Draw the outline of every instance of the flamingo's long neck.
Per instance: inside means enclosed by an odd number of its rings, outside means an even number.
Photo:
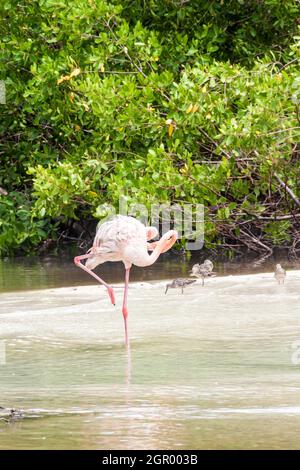
[[[149,256],[149,253],[145,250],[139,250],[137,254],[136,255],[134,263],[136,266],[143,267],[151,265],[156,261],[162,252],[163,250],[163,243],[158,242],[157,246],[155,248]]]
[[[147,248],[147,243],[143,243],[139,245],[139,243],[131,244],[125,248],[124,252],[124,256],[123,260],[125,264],[125,266],[129,267],[133,264],[140,267],[143,267],[151,265],[157,260],[161,253],[169,250],[175,242],[178,236],[177,232],[173,230],[169,230],[158,242],[151,243],[153,251],[149,256]]]

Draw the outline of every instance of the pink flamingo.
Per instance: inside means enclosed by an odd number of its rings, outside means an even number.
[[[103,222],[98,225],[95,238],[92,246],[85,255],[77,256],[74,259],[74,263],[95,278],[98,282],[106,287],[112,304],[115,305],[115,295],[112,287],[92,271],[97,266],[107,261],[122,261],[125,266],[125,286],[122,311],[124,320],[126,345],[128,346],[128,334],[127,319],[128,315],[127,302],[130,269],[133,264],[140,267],[152,265],[158,258],[160,254],[169,250],[177,240],[178,235],[175,230],[171,230],[164,234],[159,241],[150,243],[148,241],[156,237],[159,231],[154,227],[147,227],[133,217],[118,215],[110,219]],[[83,259],[87,259],[85,264],[80,263]],[[147,251],[152,251],[151,255]]]

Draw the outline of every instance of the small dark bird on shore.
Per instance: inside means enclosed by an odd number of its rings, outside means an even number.
[[[194,280],[178,278],[178,279],[173,280],[172,282],[166,285],[166,287],[165,294],[166,294],[169,288],[181,288],[181,291],[183,295],[184,289],[184,288],[190,285],[197,281],[195,280]]]
[[[204,281],[205,277],[209,277],[214,275],[213,268],[213,263],[209,260],[205,260],[203,264],[195,264],[192,268],[192,270],[190,276],[194,276],[202,279],[202,286],[204,286]]]
[[[285,279],[286,275],[286,273],[285,269],[281,267],[281,264],[276,264],[274,277],[275,277],[279,285],[280,284],[284,284]]]

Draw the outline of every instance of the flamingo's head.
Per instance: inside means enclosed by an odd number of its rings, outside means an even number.
[[[175,230],[170,230],[163,235],[160,241],[161,245],[161,252],[163,253],[169,250],[174,244],[177,241],[178,237],[178,232]]]

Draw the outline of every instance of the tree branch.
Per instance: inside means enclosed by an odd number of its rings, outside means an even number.
[[[282,188],[284,188],[286,192],[290,195],[294,202],[300,207],[300,201],[299,199],[294,193],[275,172],[274,174],[274,175],[277,180]]]

